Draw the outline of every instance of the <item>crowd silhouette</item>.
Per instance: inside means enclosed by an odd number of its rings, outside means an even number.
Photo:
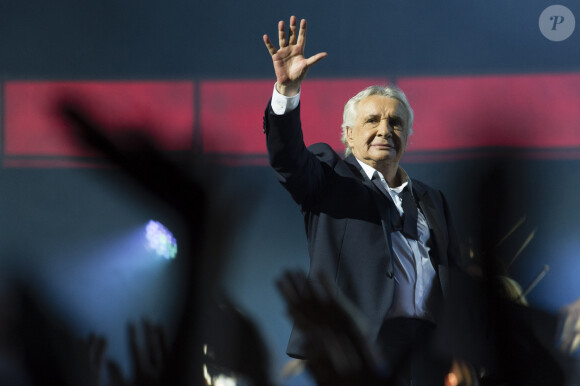
[[[106,385],[110,386],[203,385],[219,384],[219,378],[236,379],[239,385],[274,385],[267,345],[255,324],[225,295],[216,290],[212,281],[226,259],[225,249],[213,242],[207,210],[207,191],[194,174],[178,166],[137,130],[121,140],[111,137],[84,112],[77,99],[70,98],[59,101],[58,111],[74,129],[80,139],[94,148],[141,186],[179,214],[184,225],[178,238],[190,240],[180,254],[188,257],[182,309],[174,339],[169,340],[163,328],[147,320],[126,325],[132,372],[125,375],[118,364],[105,357],[107,342],[105,337],[94,334],[80,340],[56,314],[47,309],[26,283],[14,281],[3,286],[0,298],[0,385]],[[562,315],[549,315],[522,304],[520,296],[510,297],[504,280],[484,264],[478,276],[458,272],[452,281],[450,301],[446,305],[442,323],[427,352],[435,360],[447,360],[450,364],[448,374],[433,377],[433,385],[578,385],[576,362],[572,356],[578,345],[577,328],[580,306],[575,303],[565,308]],[[395,361],[386,359],[382,352],[365,338],[365,322],[351,303],[342,296],[332,281],[325,277],[316,278],[322,286],[313,286],[302,271],[281,272],[276,286],[288,309],[288,315],[305,333],[308,358],[304,366],[318,385],[389,385],[392,378],[414,352]],[[218,224],[221,232],[233,232],[224,220]]]

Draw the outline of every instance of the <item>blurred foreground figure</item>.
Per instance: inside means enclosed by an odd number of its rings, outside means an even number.
[[[118,365],[105,359],[106,339],[93,334],[85,341],[77,339],[58,312],[39,301],[40,297],[25,283],[15,283],[13,290],[0,293],[0,304],[5,305],[0,316],[0,383],[8,385],[38,386],[42,385],[79,386],[193,386],[218,384],[220,380],[243,379],[244,385],[267,386],[272,384],[269,378],[269,360],[264,342],[254,324],[222,295],[218,297],[217,276],[225,259],[224,252],[227,248],[221,239],[232,230],[230,222],[226,223],[221,213],[208,213],[207,185],[192,169],[201,169],[200,160],[182,169],[158,149],[152,141],[137,130],[121,139],[108,137],[105,130],[86,114],[74,98],[58,104],[58,114],[65,117],[83,141],[91,146],[143,187],[144,192],[153,196],[164,203],[179,216],[182,225],[176,237],[184,241],[180,246],[180,254],[183,258],[183,293],[176,294],[181,301],[181,310],[175,322],[176,332],[173,339],[168,339],[163,328],[145,320],[142,325],[142,341],[134,324],[129,324],[128,334],[132,368],[129,375],[122,374]],[[231,214],[232,208],[223,202],[218,208]],[[10,371],[4,371],[4,364],[10,364]]]

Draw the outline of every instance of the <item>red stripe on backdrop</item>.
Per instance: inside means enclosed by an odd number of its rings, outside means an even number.
[[[200,118],[204,153],[211,154],[246,155],[266,154],[265,138],[262,129],[262,118],[268,101],[272,95],[274,84],[273,80],[249,81],[231,80],[233,81],[203,81],[200,85]],[[363,88],[375,83],[384,84],[384,79],[335,79],[331,80],[311,80],[305,82],[301,95],[301,114],[305,141],[307,145],[318,142],[327,142],[340,152],[344,148],[340,140],[343,107],[347,100]]]
[[[227,154],[231,155],[266,154],[265,140],[262,125],[262,118],[269,99],[272,94],[274,82],[270,80],[239,80],[221,81],[202,81],[199,88],[200,108],[199,112],[202,137],[203,151],[208,154]]]
[[[121,132],[128,126],[140,126],[155,139],[161,148],[171,151],[192,150],[194,118],[199,113],[200,135],[204,152],[211,155],[239,158],[243,164],[253,156],[264,157],[266,153],[265,140],[262,130],[262,116],[275,82],[269,80],[228,80],[200,81],[198,101],[195,105],[192,81],[73,81],[69,82],[17,81],[5,83],[4,116],[4,164],[27,157],[82,157],[95,155],[75,142],[66,126],[55,114],[56,102],[64,95],[74,95],[99,122],[108,126],[115,132]],[[551,75],[526,75],[400,78],[397,83],[406,93],[415,111],[415,133],[411,138],[407,159],[424,154],[464,154],[474,148],[501,147],[554,152],[580,148],[580,74],[555,74]],[[311,79],[304,83],[302,94],[302,120],[306,145],[324,141],[340,152],[344,148],[340,140],[343,106],[350,97],[371,84],[386,84],[386,79]]]
[[[138,128],[154,138],[163,150],[179,151],[192,149],[194,112],[193,83],[188,81],[102,82],[93,81],[73,82],[16,81],[5,83],[5,137],[4,150],[6,156],[80,156],[95,155],[88,149],[84,148],[78,144],[68,126],[57,113],[59,101],[63,98],[72,99],[97,122],[105,126],[115,134],[130,129]]]
[[[512,147],[532,149],[546,149],[580,147],[580,74],[563,74],[559,75],[518,75],[463,77],[401,78],[397,83],[405,92],[415,112],[414,132],[408,147],[408,151],[435,151],[456,150],[486,147]]]

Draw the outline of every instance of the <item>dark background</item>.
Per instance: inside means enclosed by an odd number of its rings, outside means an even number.
[[[538,17],[551,1],[448,1],[444,2],[354,1],[317,2],[245,1],[54,1],[26,0],[0,3],[0,79],[4,82],[19,80],[158,80],[253,79],[274,81],[271,60],[263,44],[262,35],[276,36],[276,22],[293,14],[309,19],[307,53],[327,51],[330,55],[310,71],[309,79],[387,78],[412,77],[580,73],[579,31],[563,42],[553,42],[543,37],[538,28]],[[150,218],[170,218],[174,215],[113,167],[4,167],[0,169],[0,248],[4,276],[19,275],[36,284],[46,300],[64,314],[81,337],[92,330],[109,338],[108,354],[128,366],[124,323],[146,317],[166,323],[178,307],[178,260],[169,262],[141,259],[131,239]],[[483,151],[465,150],[448,159],[403,161],[408,174],[444,191],[450,203],[462,243],[479,249],[484,238],[498,240],[524,216],[526,222],[495,252],[508,262],[532,231],[536,234],[509,272],[524,288],[547,263],[551,270],[528,297],[531,305],[553,312],[580,297],[578,251],[580,240],[578,193],[580,180],[580,159],[558,153],[542,157],[523,149],[488,148]],[[238,229],[222,241],[231,246],[219,285],[260,328],[272,354],[272,372],[282,384],[304,384],[302,378],[281,381],[279,373],[287,358],[284,353],[291,326],[273,282],[285,268],[309,267],[300,212],[266,165],[225,166],[214,156],[215,173],[227,177],[221,185],[207,184],[215,198],[241,208],[231,213]],[[576,2],[561,1],[578,17],[580,8]],[[545,136],[558,136],[558,127],[545,127]],[[271,94],[260,95],[265,104]],[[415,128],[415,136],[421,136],[420,126]],[[552,108],[546,96],[545,109]]]

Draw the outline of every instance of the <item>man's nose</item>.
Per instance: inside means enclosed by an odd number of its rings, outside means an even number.
[[[379,124],[377,130],[377,135],[380,136],[390,136],[392,133],[392,129],[389,125],[387,119],[382,119]]]

